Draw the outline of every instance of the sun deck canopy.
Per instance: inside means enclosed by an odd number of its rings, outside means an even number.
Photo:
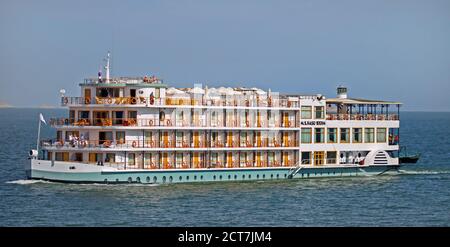
[[[370,104],[389,105],[400,105],[403,103],[399,102],[390,101],[372,100],[367,99],[349,98],[330,98],[326,100],[327,104]]]

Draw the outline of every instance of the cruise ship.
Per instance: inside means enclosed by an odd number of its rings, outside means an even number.
[[[49,124],[56,129],[55,138],[42,140],[38,137],[37,149],[29,151],[30,160],[26,169],[28,178],[73,183],[172,183],[300,179],[353,176],[372,176],[399,171],[399,118],[401,102],[374,100],[348,97],[347,87],[338,86],[336,97],[328,98],[323,95],[287,94],[251,87],[209,87],[197,84],[190,88],[177,88],[171,87],[155,76],[129,77],[110,77],[109,53],[105,67],[96,77],[86,79],[80,83],[81,97],[68,96],[61,90],[61,105],[68,108],[68,116],[64,118],[51,118]]]

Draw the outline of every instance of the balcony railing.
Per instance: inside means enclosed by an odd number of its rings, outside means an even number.
[[[191,160],[185,157],[183,161],[171,159],[166,161],[156,159],[141,161],[135,160],[135,162],[115,162],[105,161],[87,162],[87,164],[94,165],[112,167],[121,170],[146,169],[188,169],[211,168],[235,168],[268,167],[291,167],[295,165],[296,162],[290,161],[286,164],[278,161],[270,161],[262,160],[258,162],[253,160],[243,161],[239,161],[239,160],[231,162],[231,163],[224,160],[209,160],[211,161],[200,160],[196,162]]]
[[[42,140],[40,144],[44,147],[66,148],[75,149],[98,148],[116,148],[120,149],[141,148],[256,148],[279,147],[298,147],[298,142],[291,140],[286,143],[279,141],[272,142],[262,141],[260,144],[252,142],[247,142],[243,144],[233,140],[233,145],[217,141],[206,142],[203,138],[197,141],[189,140],[176,140],[171,138],[168,140],[114,140],[97,140],[75,139],[70,141],[66,140]],[[282,145],[277,144],[282,142]]]
[[[90,119],[86,118],[81,119],[67,118],[51,118],[49,123],[53,126],[129,126],[150,127],[154,126],[179,127],[228,127],[251,128],[276,128],[280,127],[285,128],[295,128],[296,126],[295,121],[280,121],[276,123],[267,124],[269,121],[246,121],[242,123],[238,121],[226,121],[226,126],[222,125],[222,121],[206,121],[196,120],[198,121],[190,120],[177,120],[167,119],[161,120],[158,118],[97,118]]]
[[[94,97],[93,99],[84,97],[73,97],[65,96],[61,98],[61,106],[72,106],[97,104],[104,105],[138,105],[147,106],[151,105],[160,106],[175,106],[179,105],[204,106],[219,106],[252,107],[272,107],[295,108],[299,108],[298,102],[291,101],[281,98],[275,99],[253,100],[237,98],[226,98],[214,99],[190,97],[183,98],[175,97],[156,98],[152,97]]]
[[[331,113],[327,114],[327,120],[369,120],[380,121],[395,120],[399,120],[399,116],[396,114],[329,114]]]

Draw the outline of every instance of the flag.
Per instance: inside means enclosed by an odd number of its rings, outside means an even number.
[[[40,121],[42,121],[45,125],[46,123],[46,122],[41,112],[40,114]]]

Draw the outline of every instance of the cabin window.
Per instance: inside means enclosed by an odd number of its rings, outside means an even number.
[[[311,137],[312,133],[311,132],[311,128],[302,128],[301,131],[301,142],[304,143],[311,143]]]
[[[240,146],[246,146],[247,134],[246,132],[241,132],[240,135]]]
[[[326,163],[329,164],[336,164],[337,152],[335,151],[329,151],[325,154],[327,155],[326,159]]]
[[[95,163],[99,161],[102,161],[103,156],[102,153],[89,153],[89,162],[91,163]]]
[[[310,106],[302,106],[301,109],[301,118],[304,119],[311,119],[312,117],[312,107]]]
[[[74,123],[75,119],[75,111],[74,110],[70,110],[69,113],[69,121],[72,125]]]
[[[315,119],[324,119],[325,117],[324,111],[324,107],[322,106],[316,106],[315,109]]]
[[[184,133],[180,131],[179,131],[177,132],[176,133],[176,143],[177,147],[182,147]]]
[[[128,111],[128,117],[129,119],[133,119],[136,120],[137,118],[137,111]]]
[[[59,141],[63,140],[62,139],[62,131],[57,131],[56,134],[56,139]]]
[[[123,131],[116,131],[116,143],[119,144],[124,144],[125,142],[125,132]]]
[[[377,142],[381,143],[385,143],[386,141],[386,128],[377,128]]]
[[[89,120],[90,116],[89,117],[90,113],[89,111],[78,111],[78,118],[79,120],[84,119]]]
[[[69,153],[67,152],[56,152],[55,155],[55,160],[58,161],[69,161]]]
[[[112,132],[107,131],[109,132],[100,131],[99,134],[99,143],[100,145],[104,143],[106,141],[111,141],[113,140],[113,136]]]
[[[152,154],[150,153],[145,153],[144,156],[144,168],[151,168],[152,156]]]
[[[79,137],[79,132],[77,131],[66,131],[65,140],[67,141],[71,141],[75,140],[72,138],[76,137]]]
[[[177,153],[176,156],[176,167],[178,168],[182,168],[183,158],[183,154],[181,153]]]
[[[181,110],[178,110],[176,113],[176,122],[177,126],[183,126],[184,114],[185,113]]]
[[[399,129],[397,128],[389,128],[389,138],[388,136],[389,145],[398,145],[399,143]]]
[[[160,121],[164,121],[165,119],[165,114],[162,110],[159,114],[159,117]]]
[[[97,88],[96,95],[98,97],[106,98],[107,97],[120,97],[120,93],[121,89],[119,88]]]
[[[364,140],[361,139],[363,138],[362,133],[362,128],[353,128],[353,143],[360,143]]]
[[[365,128],[365,142],[368,143],[373,143],[374,141],[374,128]]]
[[[123,124],[124,112],[122,111],[114,111],[112,112],[113,120],[113,124],[115,124],[119,125]]]
[[[127,165],[131,166],[135,166],[135,154],[133,153],[129,153],[128,156],[128,161]]]
[[[115,163],[115,154],[113,153],[106,153],[106,155],[105,162],[114,163]]]
[[[348,128],[340,128],[340,142],[343,143],[349,143],[350,141],[350,129]]]
[[[73,159],[74,157],[74,161],[81,162],[83,161],[83,154],[81,153],[75,153]]]
[[[336,143],[337,141],[337,129],[335,128],[328,128],[327,133],[328,131],[328,138],[327,142],[330,143]]]
[[[108,126],[112,124],[112,122],[110,122],[109,116],[109,112],[107,111],[94,111],[93,113],[95,125],[100,126]]]
[[[301,155],[301,164],[311,164],[311,152],[302,152]]]
[[[323,128],[315,128],[315,143],[324,143],[325,131],[325,129]]]

